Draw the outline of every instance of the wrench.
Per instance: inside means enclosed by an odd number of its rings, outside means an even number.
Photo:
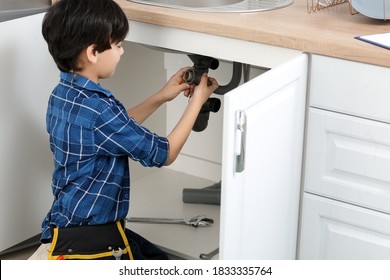
[[[209,260],[213,258],[213,257],[219,253],[219,248],[218,248],[214,250],[209,253],[205,254],[207,253],[201,253],[199,257],[201,259],[205,260]]]
[[[165,218],[154,218],[132,217],[127,217],[126,220],[128,222],[146,223],[159,224],[181,224],[194,227],[196,228],[199,227],[205,227],[209,226],[214,223],[213,219],[208,218],[204,215],[199,215],[189,219]]]
[[[113,248],[112,252],[113,258],[114,256],[116,260],[121,260],[121,257],[123,253],[123,251],[119,246],[118,250],[118,254]]]

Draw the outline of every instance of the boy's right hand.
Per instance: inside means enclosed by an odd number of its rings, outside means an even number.
[[[195,86],[193,90],[194,91],[191,91],[185,92],[185,95],[189,97],[189,103],[195,102],[199,102],[200,105],[202,105],[206,102],[209,97],[219,86],[217,82],[214,78],[210,77],[205,73],[204,73],[201,78],[199,85]]]
[[[188,105],[182,116],[177,124],[171,132],[167,137],[169,144],[169,153],[168,158],[165,165],[169,165],[177,158],[193,127],[200,110],[202,106],[207,100],[212,93],[218,88],[218,84],[216,80],[210,77],[206,74],[202,75],[200,83],[196,87],[191,86],[184,94],[189,97]]]

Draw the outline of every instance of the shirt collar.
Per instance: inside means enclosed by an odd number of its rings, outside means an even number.
[[[78,74],[69,72],[62,72],[61,70],[60,77],[63,81],[72,85],[87,89],[87,90],[95,92],[99,92],[104,94],[109,97],[113,94],[108,90],[104,88],[99,84],[98,84],[87,78]]]

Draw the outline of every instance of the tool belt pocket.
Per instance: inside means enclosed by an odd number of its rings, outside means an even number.
[[[48,259],[53,260],[62,260],[66,259],[81,260],[91,260],[104,259],[108,260],[119,259],[133,259],[129,244],[122,225],[118,220],[118,222],[102,225],[96,225],[75,227],[63,228],[52,228],[52,243],[48,253]]]

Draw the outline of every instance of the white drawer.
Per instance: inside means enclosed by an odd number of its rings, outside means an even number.
[[[304,190],[313,193],[388,213],[390,213],[390,124],[368,120],[318,109],[310,108],[309,115],[305,168]]]
[[[316,259],[329,260],[344,259],[349,260],[390,259],[390,215],[343,203],[310,194],[304,194],[303,203],[303,221],[301,227],[299,254],[299,259]]]
[[[310,97],[310,105],[314,107],[322,108],[354,115],[386,122],[390,122],[390,68],[383,67],[316,55],[312,55],[311,74]]]

